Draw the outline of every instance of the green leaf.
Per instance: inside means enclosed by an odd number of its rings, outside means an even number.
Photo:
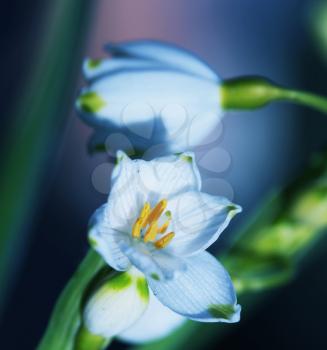
[[[63,123],[68,114],[73,98],[73,90],[79,70],[86,20],[89,15],[90,2],[83,0],[60,0],[53,2],[48,2],[47,12],[42,14],[46,17],[41,43],[36,49],[34,65],[21,97],[17,102],[16,110],[12,117],[12,129],[8,136],[5,146],[7,150],[2,169],[0,171],[0,191],[1,195],[0,208],[0,282],[1,288],[0,313],[5,303],[5,299],[21,262],[22,249],[26,250],[26,243],[29,220],[36,210],[36,199],[42,184],[42,180],[48,163],[53,162],[54,157],[50,157],[53,150],[53,144],[63,127]]]

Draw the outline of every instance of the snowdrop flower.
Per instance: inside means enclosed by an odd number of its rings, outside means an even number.
[[[181,152],[199,144],[215,127],[219,121],[222,114],[220,103],[219,78],[205,63],[191,53],[174,46],[154,41],[134,41],[125,43],[107,45],[105,49],[112,57],[98,60],[87,59],[84,63],[84,75],[89,85],[82,90],[76,102],[77,110],[85,122],[95,128],[95,134],[92,141],[96,145],[105,143],[105,136],[118,131],[126,135],[131,142],[133,149],[143,151],[154,145],[164,145],[166,153]]]
[[[210,67],[192,53],[175,46],[155,41],[141,40],[108,45],[104,48],[111,57],[102,59],[86,59],[83,68],[88,85],[82,91],[76,102],[76,107],[82,119],[96,130],[90,142],[90,147],[95,149],[99,147],[103,148],[108,135],[119,132],[128,138],[131,144],[127,150],[126,143],[109,145],[110,149],[122,148],[131,152],[136,150],[142,152],[153,146],[161,145],[158,149],[162,153],[182,152],[198,145],[213,131],[220,120],[224,111],[232,109],[243,110],[260,108],[274,101],[283,100],[308,106],[327,113],[327,100],[323,97],[282,87],[263,77],[239,77],[222,81]]]
[[[98,334],[106,339],[123,331],[137,321],[147,308],[149,300],[149,293],[147,284],[143,275],[135,269],[121,274],[117,274],[113,276],[109,276],[108,280],[99,287],[89,300],[84,310],[84,323],[86,327],[92,334]]]
[[[241,211],[240,207],[221,197],[214,196],[201,192],[201,179],[192,153],[183,153],[178,155],[158,158],[151,161],[131,160],[124,152],[118,152],[117,159],[118,163],[112,174],[112,189],[107,203],[98,209],[93,216],[89,233],[89,239],[93,247],[113,269],[127,273],[131,282],[126,285],[126,297],[115,299],[116,317],[121,319],[109,321],[110,316],[101,315],[101,312],[92,312],[92,307],[87,307],[88,319],[87,326],[93,333],[111,337],[122,332],[121,337],[131,341],[144,341],[161,335],[176,327],[186,318],[203,322],[238,322],[240,315],[240,307],[237,302],[233,285],[227,272],[214,256],[205,251],[209,246],[215,242],[229,223],[233,216]],[[131,281],[144,278],[151,291],[149,310],[141,317],[143,305],[138,299]],[[160,313],[166,312],[171,321],[147,327],[141,335],[138,330],[150,322],[152,309],[158,314],[158,304]],[[131,315],[140,315],[140,320],[131,325]],[[99,314],[106,322],[101,322],[101,327],[97,326]],[[132,302],[125,299],[130,292]],[[113,323],[121,325],[117,331]],[[134,303],[139,311],[133,312]],[[121,308],[119,303],[125,303]],[[111,304],[108,309],[113,310]],[[157,299],[154,303],[152,297]]]

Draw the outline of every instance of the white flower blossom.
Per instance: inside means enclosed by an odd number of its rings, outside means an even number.
[[[220,81],[215,72],[196,56],[181,48],[155,41],[134,41],[124,43],[107,45],[105,49],[112,57],[97,60],[87,59],[84,63],[84,75],[88,83],[87,87],[83,88],[76,102],[77,109],[82,118],[96,130],[91,143],[104,144],[107,135],[117,132],[122,133],[131,141],[133,148],[139,151],[143,151],[154,145],[162,144],[167,148],[162,151],[168,153],[185,151],[199,144],[215,127],[221,119],[222,111],[220,104]]]
[[[147,308],[149,300],[149,293],[147,284],[143,275],[134,268],[126,272],[114,275],[109,277],[107,281],[101,284],[92,295],[89,299],[84,310],[84,323],[87,329],[92,333],[108,338],[120,333],[132,325],[137,321]]]
[[[240,307],[237,303],[235,291],[229,275],[217,259],[204,250],[216,241],[234,215],[240,212],[241,208],[222,197],[214,196],[201,192],[201,179],[192,153],[184,153],[179,155],[157,158],[151,161],[131,160],[124,152],[118,152],[117,157],[118,163],[112,175],[112,189],[107,203],[97,210],[90,223],[89,239],[93,247],[113,269],[134,275],[133,270],[144,276],[151,291],[151,295],[172,312],[185,318],[203,322],[238,322],[240,315]],[[122,337],[128,340],[142,341],[147,338],[152,339],[155,333],[161,334],[181,323],[181,318],[177,316],[166,324],[152,327],[147,335],[137,336],[138,320],[128,332],[128,324],[125,330],[119,329],[123,332]],[[143,324],[151,319],[147,311],[139,321]],[[129,316],[121,314],[122,319]],[[91,328],[96,333],[96,327]]]

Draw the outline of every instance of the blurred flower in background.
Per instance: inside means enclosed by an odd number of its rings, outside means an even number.
[[[92,142],[91,149],[103,146],[107,135],[118,131],[124,133],[131,143],[128,149],[124,137],[116,147],[131,152],[134,148],[139,153],[147,151],[151,146],[162,146],[156,150],[162,153],[182,152],[198,145],[204,140],[217,125],[222,114],[220,105],[219,80],[216,74],[203,62],[193,54],[172,45],[156,41],[134,41],[126,43],[108,44],[104,47],[112,57],[105,59],[87,59],[84,63],[84,75],[90,85],[82,90],[76,104],[81,117],[96,130]]]

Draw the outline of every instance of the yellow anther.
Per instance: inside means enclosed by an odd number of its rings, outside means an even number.
[[[140,217],[141,223],[141,227],[144,228],[146,226],[149,213],[151,208],[149,203],[147,202],[146,202],[143,207],[139,219]]]
[[[162,214],[166,208],[167,204],[167,200],[163,199],[153,208],[148,216],[147,221],[148,224],[150,224],[154,221],[157,221]]]
[[[161,216],[165,210],[167,206],[167,200],[163,198],[151,211],[151,205],[147,202],[145,203],[141,211],[139,216],[133,225],[132,230],[132,237],[138,239],[142,237],[145,243],[149,242],[153,242],[155,246],[159,249],[166,247],[174,236],[173,232],[168,233],[167,235],[158,240],[159,241],[154,242],[158,234],[164,234],[167,230],[169,226],[171,219],[171,215],[170,211],[165,212],[166,221],[158,228],[158,221]]]
[[[165,223],[158,229],[158,233],[161,234],[165,233],[169,225],[171,220],[169,219],[167,219]]]
[[[166,247],[174,237],[175,235],[175,233],[173,232],[171,232],[169,233],[154,243],[155,247],[158,249],[162,249]]]
[[[132,229],[132,237],[135,238],[140,238],[141,232],[141,226],[142,222],[140,218],[138,218],[135,222]]]
[[[157,221],[155,221],[151,223],[144,236],[144,241],[145,243],[151,241],[152,241],[156,238],[158,231],[158,225]]]

